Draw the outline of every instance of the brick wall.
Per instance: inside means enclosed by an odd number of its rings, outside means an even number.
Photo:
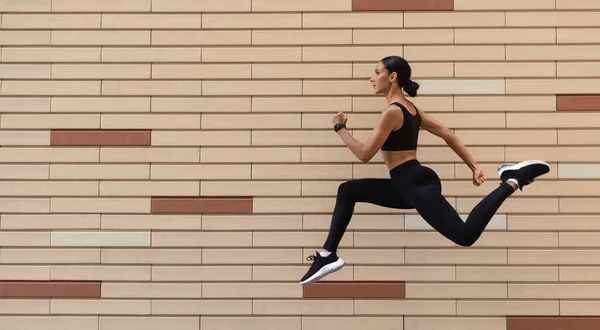
[[[148,329],[209,330],[364,330],[444,330],[598,329],[600,300],[600,184],[600,2],[595,0],[325,0],[0,0],[0,329],[36,330],[41,328],[92,330]],[[407,57],[421,86],[416,103],[453,130],[465,142],[485,170],[489,181],[481,187],[471,185],[471,172],[441,139],[423,132],[418,157],[440,175],[447,198],[463,216],[499,183],[495,170],[499,163],[539,158],[551,163],[551,173],[511,197],[501,208],[479,241],[470,248],[458,247],[435,232],[412,210],[405,212],[360,203],[339,250],[348,265],[321,282],[304,288],[298,283],[310,263],[304,259],[325,241],[338,184],[353,178],[388,176],[379,153],[367,164],[359,162],[331,130],[331,118],[336,111],[349,113],[351,133],[364,142],[386,101],[373,94],[368,80],[376,62],[389,54]]]

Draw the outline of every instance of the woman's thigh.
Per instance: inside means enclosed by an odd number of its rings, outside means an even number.
[[[357,202],[362,202],[369,203],[384,207],[398,209],[414,209],[413,205],[404,199],[397,189],[391,179],[375,178],[363,178],[350,180],[341,184],[338,190],[338,198],[349,198]]]

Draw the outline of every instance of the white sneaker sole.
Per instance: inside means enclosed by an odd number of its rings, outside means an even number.
[[[508,170],[518,170],[526,166],[536,164],[541,165],[545,165],[549,170],[549,165],[545,162],[541,160],[527,160],[529,161],[525,161],[515,164],[511,164],[509,163],[500,165],[498,168],[498,175],[501,177],[504,172]]]
[[[339,270],[343,267],[345,263],[343,259],[338,257],[338,260],[323,267],[312,276],[305,280],[299,283],[303,285],[313,283],[319,280],[329,274],[335,272]]]

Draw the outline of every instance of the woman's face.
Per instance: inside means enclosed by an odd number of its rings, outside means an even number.
[[[378,94],[383,93],[390,89],[392,83],[396,83],[393,81],[396,75],[394,72],[391,76],[389,72],[384,66],[382,62],[378,62],[371,78],[370,77],[370,82],[371,82],[375,93]]]

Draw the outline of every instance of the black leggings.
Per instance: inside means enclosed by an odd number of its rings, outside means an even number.
[[[431,169],[422,165],[416,160],[411,160],[393,168],[390,172],[391,179],[381,179],[375,178],[355,179],[342,183],[339,187],[329,233],[323,248],[329,251],[336,251],[353,214],[355,202],[366,202],[389,208],[402,209],[415,209],[424,219],[428,224],[448,239],[461,246],[471,246],[480,236],[492,217],[504,201],[514,192],[514,188],[507,183],[502,183],[474,207],[466,221],[462,220],[455,209],[449,203],[441,193],[441,184],[438,175]]]

